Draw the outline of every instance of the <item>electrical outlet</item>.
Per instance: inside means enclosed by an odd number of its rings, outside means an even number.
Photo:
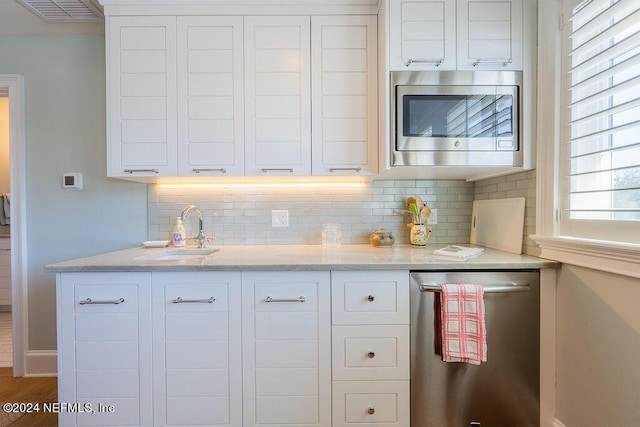
[[[272,210],[272,227],[276,227],[285,228],[289,226],[289,210]]]
[[[431,211],[431,215],[428,220],[427,223],[429,225],[434,225],[438,223],[438,218],[437,209],[432,209]]]

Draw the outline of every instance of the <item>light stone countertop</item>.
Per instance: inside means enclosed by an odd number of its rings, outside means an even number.
[[[147,271],[247,271],[273,270],[277,271],[316,270],[373,270],[377,269],[432,270],[509,269],[524,269],[557,268],[560,264],[553,261],[526,255],[518,255],[486,248],[483,254],[464,260],[451,259],[432,255],[433,251],[446,245],[428,245],[424,247],[416,247],[409,245],[396,245],[391,248],[376,248],[369,245],[344,245],[335,249],[325,249],[320,245],[212,245],[209,249],[219,249],[215,253],[199,259],[165,261],[153,260],[153,256],[160,255],[167,251],[176,251],[176,248],[148,248],[140,247],[57,263],[45,266],[45,272],[124,272]]]

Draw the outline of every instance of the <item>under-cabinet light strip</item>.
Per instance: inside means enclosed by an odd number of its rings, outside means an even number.
[[[267,183],[187,183],[165,184],[158,184],[159,187],[164,188],[199,188],[203,189],[224,188],[360,188],[365,186],[365,182],[321,182],[317,183],[275,182],[269,182]]]

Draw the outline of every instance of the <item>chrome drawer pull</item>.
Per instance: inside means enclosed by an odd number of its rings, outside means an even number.
[[[118,300],[102,301],[94,301],[90,298],[86,298],[86,299],[79,302],[80,305],[107,305],[111,304],[116,305],[126,302],[124,298],[119,298]]]
[[[291,168],[263,168],[260,170],[264,173],[271,172],[286,172],[293,173],[295,169]]]
[[[375,356],[375,352],[369,352],[367,355],[368,358],[373,359]]]
[[[375,408],[371,407],[369,407],[367,411],[367,413],[371,415],[375,414]]]
[[[346,167],[342,168],[329,168],[329,172],[344,171],[352,171],[359,172],[363,169],[360,167]]]
[[[201,172],[216,172],[225,173],[228,171],[224,168],[193,168],[192,171],[197,174],[198,174]]]
[[[472,66],[475,67],[482,64],[500,64],[504,67],[513,62],[514,61],[510,58],[502,59],[485,59],[479,58],[472,63]]]
[[[297,302],[302,303],[306,302],[306,298],[303,296],[293,299],[275,299],[270,296],[268,296],[264,301],[264,302],[269,303],[286,303]]]
[[[159,170],[157,169],[124,169],[124,172],[129,174],[138,173],[147,173],[149,172],[157,174],[159,173]]]
[[[172,301],[174,304],[185,303],[206,303],[210,304],[214,303],[215,299],[214,297],[210,297],[209,299],[191,300],[186,300],[181,297],[177,297],[176,299]]]
[[[483,293],[497,293],[520,292],[524,292],[528,291],[530,287],[529,284],[523,284],[511,283],[509,284],[497,284],[483,285]],[[422,292],[441,292],[441,284],[419,284],[419,290]]]
[[[409,59],[405,61],[405,63],[406,67],[410,67],[412,64],[417,63],[431,64],[435,66],[436,67],[438,67],[443,63],[444,59]]]
[[[375,299],[376,298],[372,295],[370,295],[367,297],[367,301],[369,302],[373,302]]]

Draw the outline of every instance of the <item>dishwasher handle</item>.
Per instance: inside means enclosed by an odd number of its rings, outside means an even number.
[[[492,284],[482,285],[484,293],[501,293],[520,292],[524,292],[529,291],[530,286],[529,284],[511,283],[506,284]],[[443,284],[426,283],[420,283],[418,284],[420,292],[440,292]]]

